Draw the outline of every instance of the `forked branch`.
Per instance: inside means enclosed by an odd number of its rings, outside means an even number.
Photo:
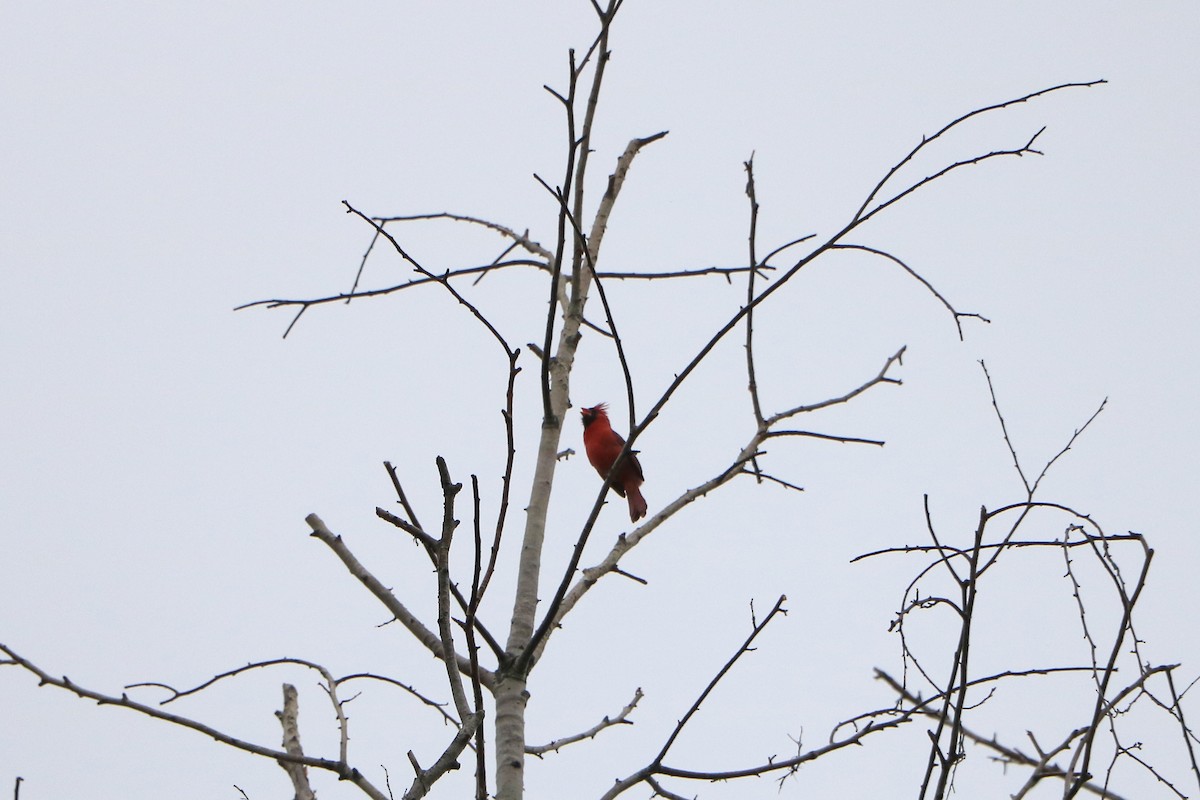
[[[316,514],[311,514],[305,519],[313,531],[312,535],[328,546],[342,561],[349,572],[365,586],[422,645],[438,658],[443,658],[443,644],[440,637],[418,620],[415,615],[356,558],[339,535],[334,534]],[[457,653],[455,657],[455,664],[460,672],[468,676],[472,675],[472,667],[467,657]],[[491,671],[480,668],[480,679],[484,685],[489,687],[493,685],[495,677]]]
[[[390,800],[389,796],[379,789],[356,768],[346,761],[311,757],[260,745],[233,736],[193,719],[164,711],[159,708],[133,700],[127,694],[111,695],[90,689],[75,683],[65,676],[59,677],[51,675],[4,644],[0,644],[0,651],[6,658],[0,665],[8,664],[20,667],[37,677],[41,685],[48,685],[63,689],[81,698],[92,700],[102,705],[111,705],[129,709],[144,715],[199,732],[221,743],[252,754],[269,758],[280,762],[329,771],[354,784],[373,800]]]
[[[620,725],[633,725],[629,717],[644,696],[642,690],[638,688],[630,702],[625,705],[616,716],[605,716],[602,720],[585,731],[556,739],[544,745],[526,746],[526,753],[540,757],[551,752],[558,752],[561,748],[571,744],[594,738],[603,730]]]

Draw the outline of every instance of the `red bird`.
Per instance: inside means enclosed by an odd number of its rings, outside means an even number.
[[[606,412],[607,405],[602,403],[593,407],[581,409],[582,422],[584,427],[583,440],[589,461],[602,477],[606,479],[625,443],[625,439],[613,430]],[[631,451],[621,468],[620,473],[613,478],[612,489],[620,496],[627,498],[631,521],[635,522],[647,514],[647,503],[639,489],[644,479],[642,469],[636,457],[637,451]]]

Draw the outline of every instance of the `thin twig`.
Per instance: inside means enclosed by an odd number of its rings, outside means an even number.
[[[1093,87],[1107,82],[1102,79],[1088,82],[1066,83],[1029,93],[1017,98],[970,111],[949,122],[931,136],[925,137],[894,165],[867,196],[855,216],[856,220],[864,221],[882,209],[893,204],[919,188],[936,180],[954,168],[968,164],[975,163],[991,156],[1014,153],[1023,153],[1032,143],[1036,135],[1020,151],[999,151],[951,166],[912,185],[885,202],[881,202],[869,213],[864,213],[889,181],[923,149],[959,125],[977,116],[1026,102],[1035,98],[1065,89]]]
[[[444,501],[442,529],[438,544],[435,562],[437,576],[438,626],[441,649],[440,655],[447,672],[447,677],[455,707],[461,719],[465,720],[472,712],[467,702],[461,676],[464,671],[470,676],[477,674],[477,664],[471,664],[467,658],[468,670],[460,670],[453,635],[450,616],[450,553],[454,532],[459,522],[454,517],[455,498],[463,485],[452,481],[445,459],[439,455],[436,459]]]
[[[418,272],[427,278],[440,284],[485,327],[505,352],[506,357],[510,357],[514,351],[500,332],[482,313],[477,307],[463,296],[449,281],[445,275],[438,276],[428,270],[415,260],[382,225],[355,208],[347,201],[342,201],[348,213],[355,215],[375,228],[392,246],[394,250]]]
[[[785,595],[781,595],[762,621],[756,624],[746,639],[734,654],[730,657],[709,682],[690,707],[677,723],[661,749],[652,761],[654,765],[661,766],[664,759],[674,743],[692,717],[697,713],[704,701],[743,655],[753,650],[752,644],[755,640],[777,615],[787,613],[783,606],[787,599]]]
[[[886,251],[863,245],[846,243],[833,245],[832,250],[857,250],[880,256],[895,263],[932,293],[952,315],[960,340],[965,339],[962,324],[962,318],[974,318],[990,324],[991,320],[977,313],[960,312],[926,279],[901,259]]]
[[[754,417],[758,427],[763,428],[765,423],[760,402],[755,368],[753,342],[753,309],[746,316],[746,336],[745,345],[748,388],[751,398]],[[756,192],[753,167],[753,152],[750,158],[743,164],[747,175],[746,192],[749,203],[749,219],[748,246],[749,262],[752,267],[757,267],[758,263],[756,251],[757,243],[757,227],[759,208]],[[755,295],[755,279],[758,272],[752,268],[747,275],[747,304],[752,303]]]

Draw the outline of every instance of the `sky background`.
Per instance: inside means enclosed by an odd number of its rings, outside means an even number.
[[[904,344],[903,381],[803,422],[808,429],[888,441],[884,449],[802,440],[774,441],[763,466],[806,492],[736,482],[678,515],[623,563],[650,585],[609,578],[567,619],[533,678],[528,730],[534,744],[586,729],[644,689],[635,723],[527,766],[529,797],[594,797],[655,754],[678,717],[749,631],[751,599],[760,615],[783,593],[789,609],[709,701],[673,751],[676,766],[727,769],[824,742],[835,722],[891,701],[871,669],[899,669],[899,641],[886,629],[921,561],[904,555],[850,564],[856,554],[926,540],[921,497],[927,494],[943,539],[967,543],[978,511],[1023,499],[977,361],[986,358],[1015,446],[1035,473],[1107,397],[1106,410],[1044,482],[1042,496],[1085,511],[1108,530],[1145,532],[1157,554],[1137,622],[1148,659],[1179,664],[1181,685],[1200,674],[1193,492],[1199,470],[1195,346],[1200,6],[1190,3],[816,4],[627,1],[614,27],[589,179],[595,198],[629,138],[671,130],[636,160],[603,244],[602,267],[643,272],[746,262],[745,159],[755,154],[762,252],[804,234],[836,232],[888,168],[921,139],[967,111],[1060,83],[1106,79],[1104,87],[1064,91],[965,125],[906,174],[913,181],[958,158],[1021,145],[1041,126],[1040,157],[1002,159],[958,172],[872,220],[853,240],[903,257],[960,309],[986,315],[959,340],[950,315],[922,286],[885,261],[848,253],[823,256],[762,307],[757,331],[760,385],[768,412],[836,396],[868,379]],[[556,205],[532,177],[561,181],[564,138],[561,110],[541,86],[565,87],[567,48],[585,49],[594,31],[588,2],[523,3],[9,3],[0,16],[0,406],[2,413],[0,639],[51,672],[107,692],[143,680],[188,687],[245,662],[291,655],[325,663],[335,673],[386,672],[447,701],[437,667],[314,539],[302,519],[315,511],[417,612],[432,621],[433,578],[421,553],[373,513],[395,501],[381,461],[391,459],[425,520],[440,514],[435,456],[445,456],[457,481],[476,474],[493,515],[503,466],[503,358],[484,330],[437,287],[309,311],[285,341],[289,311],[231,310],[253,300],[347,291],[371,232],[340,201],[374,215],[452,211],[495,220],[551,245]],[[0,793],[24,776],[23,797],[225,798],[286,796],[291,790],[278,766],[120,709],[100,708],[0,669]],[[752,433],[740,335],[719,347],[639,442],[651,511],[723,469]],[[980,672],[1088,661],[1061,556],[1021,552],[1005,559],[984,590],[975,658]],[[713,279],[608,285],[643,412],[744,297],[744,286]],[[914,797],[926,751],[924,726],[813,763],[788,784],[670,785],[686,797]],[[282,681],[300,686],[304,746],[314,756],[336,752],[332,715],[313,674],[281,668],[228,683],[176,710],[274,747]],[[411,779],[406,750],[430,764],[450,735],[431,712],[394,690],[365,684],[351,709],[351,760],[402,792]],[[1027,728],[1049,741],[1082,723],[1091,707],[1085,680],[1045,678],[1010,685],[978,711],[979,729],[1028,749]],[[532,270],[491,276],[471,293],[515,345],[542,339],[544,279]],[[504,248],[498,237],[448,222],[396,228],[407,248],[432,271],[488,262]],[[590,466],[577,457],[560,464],[547,541],[547,577],[560,570],[598,487]],[[609,342],[586,335],[571,384],[575,407],[610,401],[619,430],[627,427],[620,370]],[[518,466],[508,545],[519,541],[540,414],[534,361],[526,357],[517,400]],[[1179,741],[1162,714],[1127,718],[1149,759],[1194,794]],[[961,797],[1009,796],[1026,777],[973,749],[958,778]],[[929,612],[911,633],[941,675],[953,621]],[[627,526],[620,504],[607,507],[583,562],[593,564]],[[392,286],[411,272],[384,253],[365,268],[364,287]],[[511,603],[511,581],[498,576],[483,612],[502,636]],[[1098,625],[1116,623],[1102,577],[1080,564]],[[1142,772],[1122,770],[1113,788],[1133,797],[1168,796]],[[321,797],[357,797],[356,790],[317,776]],[[1029,533],[1059,537],[1066,521],[1046,516]],[[563,445],[580,449],[579,426],[570,418]]]

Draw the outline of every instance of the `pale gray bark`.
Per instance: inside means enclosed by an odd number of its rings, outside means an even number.
[[[581,277],[579,295],[572,299],[564,316],[557,349],[550,367],[551,415],[544,420],[528,507],[520,560],[511,626],[506,649],[510,664],[519,659],[533,635],[538,599],[538,588],[546,520],[561,438],[563,423],[569,400],[569,378],[579,340],[583,309],[591,281],[590,274]],[[508,673],[503,669],[498,672],[494,693],[496,705],[496,763],[497,799],[502,800],[518,800],[522,797],[525,747],[524,713],[528,696],[525,675]]]

